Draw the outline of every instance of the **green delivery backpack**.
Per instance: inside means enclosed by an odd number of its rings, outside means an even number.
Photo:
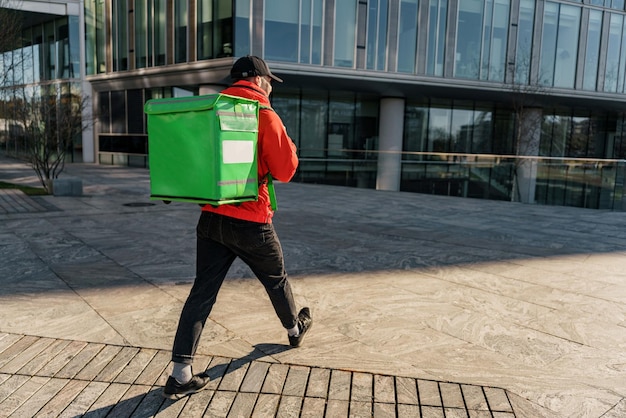
[[[143,109],[147,115],[151,198],[157,200],[193,202],[202,204],[221,205],[257,200],[259,183],[257,171],[257,149],[259,105],[257,101],[221,94],[175,98],[153,99],[147,101]],[[275,209],[275,196],[271,177],[268,173],[267,181],[273,208]]]

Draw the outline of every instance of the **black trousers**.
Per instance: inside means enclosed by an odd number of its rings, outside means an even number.
[[[294,327],[297,322],[297,314],[292,292],[285,269],[282,248],[272,224],[263,224],[241,220],[203,211],[201,215],[196,229],[197,237],[196,276],[193,286],[182,310],[173,346],[172,361],[187,364],[192,363],[205,323],[216,300],[219,290],[230,267],[237,257],[241,258],[250,268],[263,285],[283,326],[288,329]]]

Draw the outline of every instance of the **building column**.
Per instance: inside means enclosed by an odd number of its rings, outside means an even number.
[[[404,111],[405,101],[403,98],[382,98],[380,102],[379,150],[378,160],[376,190],[382,190],[399,191],[400,189],[402,151],[403,143]]]
[[[529,108],[524,109],[520,118],[521,130],[520,138],[518,140],[516,155],[521,156],[537,157],[539,152],[543,114],[541,108]],[[516,171],[513,192],[513,200],[531,204],[535,203],[535,195],[537,176],[537,158],[518,158],[515,162]]]
[[[85,126],[81,134],[82,138],[82,162],[87,163],[92,163],[96,162],[96,139],[97,137],[94,130],[95,118],[93,111],[94,107],[93,96],[94,92],[89,82],[83,79],[81,83],[81,88],[84,100],[84,106],[81,117]]]
[[[74,11],[78,13],[79,51],[79,77],[81,81],[81,90],[85,101],[81,116],[87,127],[82,132],[82,161],[86,163],[92,163],[96,162],[96,136],[93,127],[95,122],[94,117],[93,96],[94,92],[91,86],[91,83],[86,80],[86,47],[84,1],[80,0],[77,10]]]

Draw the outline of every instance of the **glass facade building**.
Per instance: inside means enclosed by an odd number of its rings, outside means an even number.
[[[229,84],[228,72],[236,58],[248,54],[262,56],[285,82],[275,85],[271,101],[298,147],[301,163],[294,181],[614,210],[626,210],[626,11],[622,0],[110,0],[86,0],[80,3],[23,1],[24,14],[23,45],[0,54],[0,66],[11,69],[11,75],[2,80],[2,149],[19,148],[8,127],[12,89],[19,85],[33,90],[49,83],[67,83],[92,99],[93,128],[76,144],[75,160],[146,167],[148,151],[144,103],[151,98],[217,93]],[[36,3],[66,5],[64,12],[42,14]],[[18,54],[29,57],[20,67],[10,66]]]

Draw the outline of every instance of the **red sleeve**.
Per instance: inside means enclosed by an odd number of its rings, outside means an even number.
[[[285,182],[290,181],[294,174],[298,166],[298,160],[296,152],[296,146],[288,135],[280,117],[273,110],[267,109],[261,109],[259,112],[259,169],[259,175],[263,176],[269,171],[274,179]]]

